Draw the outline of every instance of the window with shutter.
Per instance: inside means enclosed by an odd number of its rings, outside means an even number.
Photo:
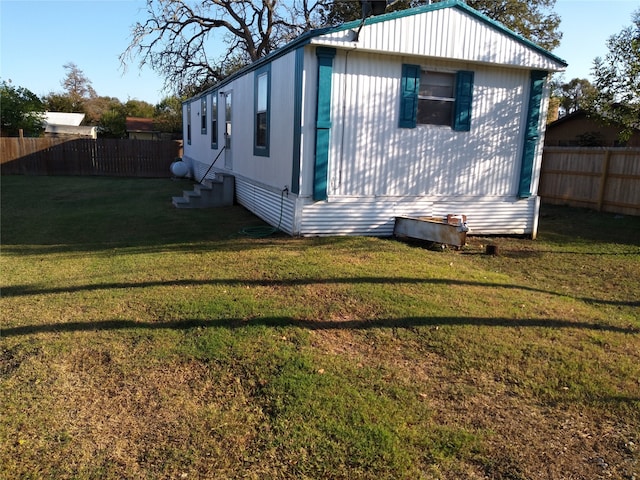
[[[425,70],[418,65],[404,64],[402,70],[399,128],[414,128],[418,125],[426,125],[447,126],[456,131],[469,131],[471,127],[474,72],[468,71],[448,72]]]

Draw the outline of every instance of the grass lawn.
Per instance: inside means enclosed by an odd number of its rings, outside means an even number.
[[[184,181],[100,178],[4,176],[2,180],[0,283],[0,478],[15,479],[559,479],[640,479],[640,219],[543,205],[538,240],[471,237],[464,250],[433,251],[414,244],[376,237],[293,238],[280,234],[258,239],[239,234],[243,228],[263,224],[240,206],[206,210],[176,210],[169,199],[188,187]],[[498,256],[483,254],[487,241],[498,246]]]

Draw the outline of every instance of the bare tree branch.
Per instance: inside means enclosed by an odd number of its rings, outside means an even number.
[[[302,33],[318,27],[340,23],[361,17],[361,7],[357,0],[147,0],[145,5],[147,19],[132,26],[130,45],[120,57],[123,68],[136,62],[141,66],[147,65],[165,78],[165,89],[177,93],[188,90],[192,92],[206,88],[246,64],[258,60]],[[556,0],[467,0],[468,4],[549,49],[559,42],[560,35],[558,31],[559,17],[551,11]],[[392,10],[403,9],[430,1],[426,0],[398,0]]]
[[[294,0],[294,3],[280,4],[278,0],[146,0],[146,21],[137,23],[132,27],[130,44],[119,58],[124,68],[137,61],[140,66],[147,65],[164,77],[166,89],[178,92],[187,88],[208,86],[222,79],[225,75],[239,67],[238,62],[253,62],[266,55],[310,26],[315,5],[309,8],[306,0]],[[303,10],[301,15],[297,3],[301,1]]]

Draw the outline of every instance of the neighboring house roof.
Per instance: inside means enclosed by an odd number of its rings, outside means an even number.
[[[153,133],[158,131],[154,127],[154,120],[149,118],[131,117],[126,117],[126,128],[127,132],[144,132]]]
[[[591,120],[596,123],[605,124],[603,120],[594,115],[590,115],[588,111],[581,109],[579,109],[571,113],[565,115],[550,123],[547,127],[559,125],[569,122],[572,122],[578,119],[582,119],[587,118]],[[632,128],[640,133],[640,124],[638,124]],[[616,122],[613,122],[614,127]]]
[[[308,44],[324,45],[335,48],[358,49],[362,51],[380,51],[379,45],[385,42],[376,36],[377,30],[373,28],[356,39],[356,32],[362,25],[371,26],[383,22],[388,22],[446,9],[451,9],[461,13],[477,25],[478,23],[500,33],[506,42],[511,42],[518,49],[500,48],[495,45],[486,45],[482,51],[482,55],[471,58],[464,57],[466,46],[457,44],[455,30],[450,30],[448,37],[447,48],[426,41],[404,42],[402,48],[392,52],[395,54],[452,58],[480,63],[502,64],[514,67],[554,71],[562,71],[568,66],[567,62],[467,5],[462,0],[445,0],[439,2],[405,10],[369,17],[364,20],[357,20],[334,27],[321,28],[304,33],[291,42],[236,72],[217,84],[195,96],[198,97],[220,88],[246,73],[255,70],[279,57]],[[531,63],[524,63],[522,52],[528,52]],[[457,25],[456,28],[464,28],[464,25]],[[425,43],[430,44],[425,50]],[[498,49],[502,55],[498,57]]]
[[[79,126],[85,117],[84,113],[51,112],[50,112],[45,112],[44,117],[44,121],[45,125],[56,125],[75,126],[75,127]]]
[[[577,110],[558,119],[547,125],[545,136],[545,145],[550,146],[573,146],[580,145],[581,141],[586,141],[580,136],[591,135],[598,135],[592,140],[601,142],[603,146],[618,146],[618,135],[623,128],[614,122],[607,123],[596,116],[589,115],[588,111],[582,110]],[[633,128],[634,133],[627,143],[628,146],[635,146],[640,145],[640,128]]]

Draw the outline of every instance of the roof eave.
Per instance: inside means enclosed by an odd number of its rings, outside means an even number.
[[[537,51],[558,64],[563,68],[567,67],[569,63],[540,46],[516,33],[505,26],[469,6],[461,0],[443,0],[443,1],[410,9],[387,13],[381,15],[369,17],[364,20],[364,25],[369,25],[395,19],[402,18],[428,12],[449,8],[455,8],[463,11],[471,15],[486,24],[497,29],[522,44]],[[330,29],[322,34],[339,32],[360,27],[362,20],[355,20]]]

